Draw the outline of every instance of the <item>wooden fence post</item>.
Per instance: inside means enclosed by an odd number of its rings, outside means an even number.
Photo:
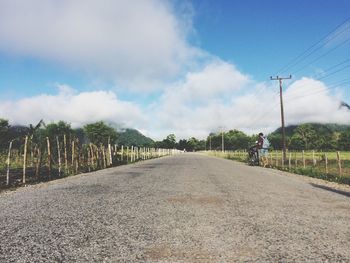
[[[278,151],[275,151],[276,165],[277,168],[278,166]]]
[[[75,153],[76,151],[75,156],[75,173],[78,174],[80,166],[80,157],[81,153],[80,155],[79,143],[79,139],[76,139],[76,149]]]
[[[59,139],[57,135],[56,138],[57,147],[58,159],[58,175],[61,176],[61,157],[60,148]]]
[[[121,149],[121,161],[123,161],[124,147],[122,144]]]
[[[325,160],[325,166],[326,174],[328,174],[328,158],[326,153],[324,154]]]
[[[130,146],[129,150],[129,154],[130,162],[133,162],[133,153],[134,149],[133,146]]]
[[[25,136],[24,152],[23,159],[23,184],[27,183],[26,182],[26,166],[27,152],[28,136]]]
[[[302,158],[303,164],[303,168],[306,168],[305,153],[303,149],[302,152]]]
[[[90,164],[92,163],[91,159],[92,161],[90,149],[90,145],[88,146],[87,147],[87,160],[88,172],[92,171],[91,170],[92,165]]]
[[[94,169],[95,163],[94,157],[94,153],[92,143],[90,143],[89,146],[89,150],[91,159],[91,163],[92,169]]]
[[[37,180],[39,179],[40,171],[41,164],[42,160],[42,154],[39,146],[37,149],[37,157],[36,168],[35,175]]]
[[[75,140],[73,139],[71,143],[71,161],[72,173],[74,173],[74,161],[75,157],[74,159],[75,153]]]
[[[96,164],[96,168],[99,169],[102,167],[101,162],[100,154],[100,150],[98,146],[94,145],[93,144],[94,151],[95,149]]]
[[[10,183],[10,167],[11,161],[10,163],[11,153],[12,145],[13,141],[11,139],[9,146],[8,154],[7,159],[7,166],[6,181],[6,182],[7,187]]]
[[[292,154],[293,153],[289,152],[289,158],[288,162],[289,170],[291,170],[291,164]]]
[[[316,160],[315,156],[315,152],[313,149],[312,153],[313,161],[313,166],[316,166]]]
[[[118,148],[116,143],[114,147],[113,155],[115,159],[116,164],[118,161]]]
[[[64,134],[64,151],[65,167],[65,174],[68,174],[68,164],[67,149],[67,145],[66,134]]]
[[[101,144],[101,148],[103,161],[103,168],[106,168],[107,166],[107,159],[105,146]]]
[[[342,176],[342,171],[341,160],[341,156],[339,151],[337,151],[337,155],[338,167],[339,176]]]
[[[126,153],[127,164],[129,161],[129,146],[127,146]]]
[[[108,146],[109,156],[109,166],[112,166],[113,165],[112,154],[111,144],[109,142]]]
[[[47,155],[48,161],[49,176],[49,180],[51,180],[51,157],[50,142],[49,137],[46,137],[47,141],[47,145],[48,157]]]
[[[273,166],[273,155],[271,151],[270,156],[270,163],[272,169]]]

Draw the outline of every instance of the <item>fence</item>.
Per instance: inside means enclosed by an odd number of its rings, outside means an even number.
[[[102,169],[115,166],[174,154],[177,150],[169,149],[161,149],[133,146],[129,147],[108,144],[108,145],[81,144],[77,138],[68,139],[68,136],[64,135],[60,139],[57,135],[54,140],[47,137],[39,143],[35,143],[27,136],[15,147],[13,147],[13,141],[9,142],[9,146],[7,151],[0,154],[0,187],[24,185],[30,183],[40,181],[45,181],[70,175]]]
[[[299,173],[327,179],[338,178],[344,178],[339,181],[350,182],[350,152],[328,152],[306,151],[297,152],[295,151],[289,151],[286,155],[286,160],[283,160],[283,156],[282,151],[270,151],[268,157],[270,167]],[[214,156],[246,162],[248,158],[248,153],[245,151],[227,151],[223,152],[219,151],[212,151],[207,153]]]

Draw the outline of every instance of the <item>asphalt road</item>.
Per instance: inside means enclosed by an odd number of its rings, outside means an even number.
[[[336,192],[302,179],[298,176],[292,176],[275,170],[253,167],[227,160],[195,154],[182,154],[104,170],[19,189],[14,192],[0,193],[0,262],[350,262],[350,192]]]

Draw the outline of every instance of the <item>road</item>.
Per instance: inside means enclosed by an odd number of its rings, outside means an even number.
[[[0,194],[0,262],[328,262],[350,262],[350,201],[349,192],[336,192],[325,189],[295,176],[274,170],[248,166],[233,161],[189,153],[146,161],[126,166],[122,166],[27,187]]]

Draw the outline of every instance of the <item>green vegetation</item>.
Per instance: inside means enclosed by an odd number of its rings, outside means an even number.
[[[61,140],[65,134],[68,138],[74,138],[78,139],[79,143],[92,143],[96,145],[102,144],[106,146],[108,143],[127,146],[152,147],[154,146],[154,140],[143,135],[138,131],[134,129],[126,129],[119,132],[116,129],[102,121],[88,124],[81,128],[73,129],[70,124],[63,121],[54,122],[46,124],[42,121],[35,125],[30,124],[29,126],[18,125],[10,126],[8,120],[0,119],[0,151],[7,151],[10,141],[13,141],[13,148],[20,148],[20,145],[23,144],[23,139],[27,136],[31,137],[31,141],[37,144],[46,143],[46,137],[53,141],[58,137]]]
[[[307,123],[306,124],[296,125],[290,126],[286,128],[286,135],[287,147],[291,150],[314,150],[323,151],[350,150],[350,125],[325,124]],[[274,149],[281,149],[281,130],[277,129],[276,131],[272,133],[268,136],[271,143]]]
[[[316,152],[312,151],[306,152],[298,152],[294,151],[287,154],[288,158],[285,162],[282,162],[282,151],[273,151],[269,153],[269,162],[268,167],[285,171],[287,171],[307,176],[350,185],[350,151],[340,153],[340,159],[339,161],[336,152]],[[228,151],[224,152],[218,151],[208,151],[207,154],[218,157],[243,162],[247,162],[247,152],[243,151]]]
[[[83,129],[89,142],[90,142],[96,145],[107,145],[108,143],[115,144],[115,143],[117,139],[117,133],[115,129],[101,121],[94,123],[85,125]]]
[[[154,146],[154,142],[152,139],[145,136],[138,131],[134,129],[126,129],[119,132],[118,133],[116,143],[119,145],[131,146],[135,145],[145,147],[150,147]]]
[[[85,171],[83,166],[91,170],[97,168],[106,167],[106,158],[112,154],[117,162],[125,161],[120,154],[120,148],[123,144],[127,157],[130,150],[137,151],[137,157],[143,151],[144,156],[149,154],[148,149],[154,148],[173,149],[191,151],[216,150],[215,154],[224,154],[227,158],[246,162],[247,155],[246,150],[255,144],[258,136],[254,135],[250,136],[239,130],[231,130],[221,133],[210,133],[205,140],[200,140],[194,137],[177,141],[175,134],[170,134],[160,141],[154,141],[133,129],[126,129],[117,131],[114,127],[101,121],[88,124],[81,128],[73,129],[70,124],[63,121],[46,124],[42,121],[34,125],[25,126],[21,125],[10,126],[8,120],[0,119],[0,173],[5,174],[7,156],[9,147],[11,144],[11,169],[22,169],[24,152],[27,151],[29,165],[32,172],[39,176],[41,166],[48,170],[48,174],[55,173],[64,173],[56,169],[65,159],[65,166],[70,163],[69,171],[63,171],[66,173]],[[282,166],[281,155],[281,141],[280,128],[268,135],[271,145],[270,165],[278,169],[287,170],[316,177],[339,182],[348,182],[350,175],[350,125],[316,124],[309,123],[286,127],[287,137],[288,158]],[[226,153],[220,153],[223,142]],[[336,151],[340,151],[340,165]]]

